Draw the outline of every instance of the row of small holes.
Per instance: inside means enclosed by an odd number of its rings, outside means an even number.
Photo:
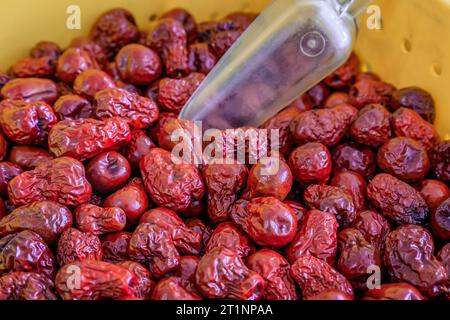
[[[441,76],[443,71],[442,66],[441,64],[437,62],[433,62],[431,65],[430,70],[431,70],[431,74],[436,77],[440,77]],[[402,50],[405,54],[409,54],[412,50],[412,44],[410,40],[408,39],[404,39],[401,44],[401,48]]]

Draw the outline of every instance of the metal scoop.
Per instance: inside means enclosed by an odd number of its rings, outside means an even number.
[[[211,128],[225,129],[260,125],[312,87],[345,62],[352,50],[357,30],[355,18],[369,4],[370,0],[275,0],[254,22],[242,35],[211,72],[180,113],[179,119],[201,121],[204,130]]]

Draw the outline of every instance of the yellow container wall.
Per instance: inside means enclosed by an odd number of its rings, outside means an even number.
[[[450,138],[450,40],[450,0],[375,0],[373,4],[380,5],[382,17],[382,30],[369,30],[366,26],[367,15],[362,17],[361,30],[356,50],[365,63],[366,69],[376,72],[386,80],[401,88],[407,86],[420,86],[432,93],[437,103],[437,117],[436,126],[444,138]],[[189,9],[199,21],[216,19],[234,11],[260,12],[272,1],[265,0],[95,0],[1,0],[0,5],[0,69],[5,70],[18,59],[27,55],[30,48],[39,40],[49,40],[58,42],[64,48],[72,38],[88,34],[91,26],[97,17],[106,10],[116,7],[123,7],[133,12],[141,29],[147,30],[151,27],[150,17],[174,7],[183,7]],[[68,6],[76,4],[81,8],[81,30],[67,30],[66,23]]]

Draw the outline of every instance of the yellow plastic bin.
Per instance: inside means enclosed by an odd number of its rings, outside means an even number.
[[[360,34],[356,50],[364,62],[364,67],[381,75],[383,79],[401,87],[416,85],[422,87],[432,93],[437,103],[437,119],[435,124],[444,139],[450,139],[450,41],[447,40],[450,33],[450,0],[375,0],[371,11],[362,17]],[[208,0],[30,0],[1,0],[0,5],[0,69],[4,70],[20,58],[26,56],[30,48],[39,40],[49,40],[58,42],[63,48],[74,37],[87,34],[95,20],[100,14],[113,7],[123,7],[133,12],[141,29],[150,29],[151,17],[175,7],[184,7],[191,11],[199,21],[216,19],[234,11],[260,12],[272,1],[268,0],[228,0],[224,1]],[[70,30],[66,23],[73,5],[80,7],[81,29]],[[381,30],[369,28],[367,22],[371,27],[379,11],[381,15]]]

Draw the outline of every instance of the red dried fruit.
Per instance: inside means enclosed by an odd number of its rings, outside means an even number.
[[[239,300],[258,300],[262,298],[264,286],[264,279],[255,272],[247,268],[238,254],[234,251],[224,248],[215,248],[202,257],[198,265],[195,278],[197,287],[201,294],[208,298]]]
[[[434,243],[430,233],[424,228],[420,226],[410,225],[404,225],[389,234],[386,241],[386,245],[384,257],[384,263],[390,275],[394,281],[407,282],[411,284],[427,295],[431,297],[441,294],[439,286],[441,282],[445,281],[447,277],[445,269],[434,255]]]
[[[158,102],[165,110],[170,112],[179,113],[184,106],[192,95],[197,89],[205,78],[205,75],[198,73],[192,73],[187,76],[183,78],[177,79],[165,78],[160,80],[158,84],[159,88],[158,93]]]
[[[54,243],[60,235],[72,225],[72,214],[68,208],[55,202],[49,201],[39,201],[18,208],[13,211],[7,216],[0,220],[0,237],[3,237],[9,234],[17,233],[26,230],[31,230],[38,234],[49,244]]]
[[[200,235],[202,240],[202,251],[206,246],[209,241],[211,236],[213,232],[213,229],[202,220],[198,218],[189,218],[185,220],[185,225],[193,231]]]
[[[430,151],[430,158],[432,162],[432,167],[435,175],[441,180],[445,182],[450,181],[450,141],[444,141],[437,144]]]
[[[143,185],[141,179],[136,183],[131,183],[107,197],[104,202],[102,206],[109,207],[118,207],[124,210],[126,217],[128,226],[134,226],[138,222],[141,217],[148,209],[150,205],[150,202]],[[136,182],[135,180],[131,180],[132,182]]]
[[[330,153],[326,146],[319,143],[308,143],[294,150],[289,157],[288,163],[294,176],[295,180],[303,186],[307,186],[314,183],[323,184],[327,183],[330,177],[332,170],[332,162]]]
[[[149,36],[147,42],[149,47],[156,51],[162,59],[165,66],[166,72],[169,76],[177,76],[181,74],[186,74],[188,70],[187,34],[181,22],[171,18],[165,18],[159,20]]]
[[[441,262],[444,266],[446,270],[447,275],[449,275],[450,273],[450,244],[446,244],[439,252],[437,256],[437,257]]]
[[[255,243],[261,246],[276,247],[283,247],[289,244],[295,236],[297,229],[297,220],[294,212],[291,207],[272,197],[266,197],[264,198],[255,198],[250,201],[242,200],[236,202],[230,215],[235,224],[239,226]]]
[[[89,101],[77,95],[63,95],[57,100],[53,106],[53,108],[59,120],[75,120],[88,118],[92,118],[94,115],[94,111],[92,106]]]
[[[200,254],[202,239],[200,235],[187,227],[174,211],[163,208],[156,208],[145,213],[140,220],[140,224],[147,223],[155,224],[162,229],[167,231],[171,237],[174,245],[180,253],[189,254]]]
[[[12,147],[10,151],[8,160],[13,163],[18,165],[25,170],[32,170],[41,164],[52,160],[53,158],[47,150],[38,147],[28,146],[22,146],[18,145]]]
[[[344,171],[336,174],[332,179],[330,185],[336,187],[346,190],[351,193],[354,203],[356,212],[363,210],[366,206],[366,202],[365,198],[367,185],[366,182],[362,176],[355,172],[348,171]]]
[[[23,100],[26,102],[37,102],[39,101],[47,103],[51,105],[57,100],[58,96],[58,92],[56,84],[52,80],[36,78],[22,78],[16,79],[10,81],[4,85],[0,92],[1,96],[5,99],[18,100]]]
[[[42,144],[46,142],[48,134],[51,129],[57,122],[57,118],[52,108],[47,104],[43,102],[32,102],[28,103],[20,100],[5,100],[0,103],[0,124],[5,135],[14,142],[21,144]]]
[[[431,218],[431,224],[434,235],[440,239],[444,241],[450,241],[450,198],[445,201],[432,213]]]
[[[424,179],[427,175],[430,169],[430,162],[427,151],[420,143],[412,139],[403,137],[399,137],[390,140],[383,145],[378,151],[377,160],[379,167],[384,171],[395,176],[400,179],[409,182],[416,182]]]
[[[148,264],[151,274],[158,278],[160,278],[166,274],[175,270],[179,267],[180,261],[179,262],[180,256],[175,246],[171,236],[167,230],[158,226],[159,225],[148,223],[143,223],[138,225],[133,233],[128,246],[128,254],[132,261]]]
[[[126,221],[126,217],[125,213],[121,208],[113,207],[104,208],[90,204],[84,204],[77,207],[74,213],[76,224],[78,229],[83,232],[99,235],[105,233],[120,231],[125,227]]]
[[[432,148],[436,144],[440,142],[440,137],[438,133],[434,127],[429,123],[423,119],[422,119],[420,115],[414,111],[410,109],[404,108],[400,108],[393,114],[392,121],[392,126],[395,133],[398,136],[411,138],[423,144],[424,147],[428,150]]]
[[[48,41],[39,41],[30,51],[30,55],[32,58],[36,58],[47,57],[54,61],[54,62],[57,60],[61,53],[61,48],[56,43]]]
[[[58,300],[58,297],[55,292],[53,282],[44,275],[32,272],[27,272],[17,271],[2,276],[0,279],[0,300]]]
[[[148,300],[149,300],[152,291],[155,285],[152,276],[148,270],[141,264],[136,262],[130,261],[123,261],[116,264],[129,270],[136,277],[138,284],[135,288],[137,292],[134,297],[138,298]]]
[[[128,144],[131,138],[131,132],[126,120],[116,117],[110,119],[102,120],[88,119],[70,120],[61,121],[55,125],[49,134],[48,141],[49,150],[57,157],[65,156],[69,156],[83,161],[92,158],[101,153],[106,151],[118,149]]]
[[[416,189],[419,191],[426,202],[431,211],[433,211],[439,207],[444,201],[450,197],[450,190],[448,186],[444,183],[438,180],[424,180],[419,183]]]
[[[95,58],[91,53],[80,48],[69,48],[60,56],[57,63],[56,72],[56,76],[61,80],[69,84],[73,84],[76,78],[83,72],[90,69],[100,69],[100,68]]]
[[[293,209],[297,219],[297,223],[299,227],[303,224],[305,217],[308,211],[306,207],[299,203],[295,201],[284,201],[284,203],[288,205]]]
[[[119,49],[128,44],[137,42],[139,38],[140,34],[133,16],[130,12],[124,9],[117,8],[108,11],[99,17],[92,28],[90,33],[90,37],[103,48],[106,50],[109,58],[112,58],[119,50]]]
[[[332,155],[333,165],[335,171],[346,171],[344,170],[352,171],[358,173],[367,179],[372,178],[375,172],[376,168],[376,156],[373,150],[368,147],[362,146],[352,143],[346,143],[338,146],[332,151]]]
[[[353,140],[360,144],[372,147],[379,147],[390,139],[393,135],[390,121],[391,115],[387,109],[381,105],[377,104],[371,104],[360,110],[358,117],[354,122],[350,129],[349,134]]]
[[[299,231],[295,238],[286,250],[285,255],[288,260],[293,263],[302,256],[307,255],[312,255],[329,263],[329,264],[333,264],[337,255],[337,232],[338,228],[337,221],[334,215],[317,210],[311,210],[306,215]]]
[[[106,262],[98,261],[75,261],[64,266],[59,270],[55,280],[56,289],[63,300],[110,300],[131,299],[136,298],[139,293],[139,282],[133,273],[124,267]]]
[[[326,212],[330,213],[335,215],[340,229],[346,228],[352,225],[356,216],[356,209],[352,194],[348,191],[339,187],[315,185],[311,185],[304,191],[304,198],[305,202],[310,208],[314,208]]]
[[[105,49],[103,48],[90,37],[88,36],[81,36],[83,37],[73,38],[69,45],[69,48],[78,48],[89,53],[93,57],[94,57],[99,65],[103,68],[107,67],[108,61],[108,55]]]
[[[366,292],[363,299],[366,300],[425,300],[422,294],[413,286],[409,284],[405,283],[393,283],[391,284],[384,284],[380,286],[380,288],[370,290]]]
[[[116,88],[117,86],[113,80],[106,72],[99,70],[89,69],[84,71],[77,76],[74,83],[73,88],[74,93],[87,99],[93,101],[97,93],[105,89],[110,88]]]
[[[353,288],[346,278],[324,261],[309,255],[305,255],[296,260],[292,266],[290,271],[291,275],[301,288],[303,297],[304,299],[308,299],[329,290],[336,290],[347,294],[353,297]]]
[[[9,162],[4,161],[6,162],[0,162],[0,195],[4,197],[8,196],[8,183],[15,177],[19,175],[23,172],[22,168],[16,164]]]
[[[187,34],[189,42],[190,42],[194,41],[196,36],[197,36],[197,25],[195,19],[190,12],[182,8],[175,8],[161,15],[160,19],[170,18],[178,21],[183,24],[183,26]]]
[[[236,227],[233,223],[229,222],[225,222],[218,225],[212,234],[208,243],[205,249],[206,252],[212,251],[216,248],[226,248],[231,250],[237,253],[240,257],[244,258],[250,255],[255,249],[249,238]]]
[[[0,132],[0,161],[4,160],[6,157],[8,150],[8,142],[1,131]]]
[[[76,261],[91,260],[101,261],[103,255],[101,242],[97,235],[90,233],[80,231],[74,228],[70,228],[64,232],[59,239],[57,249],[57,259],[60,266],[72,263]]]
[[[328,146],[336,146],[344,137],[344,136],[357,116],[357,109],[350,105],[342,104],[329,109],[321,109],[308,111],[300,113],[290,124],[291,133],[298,144],[303,144],[309,142],[318,142]]]
[[[107,234],[101,237],[103,256],[103,260],[108,262],[115,263],[123,261],[129,260],[128,253],[128,245],[131,238],[131,233],[122,231],[119,232]]]
[[[262,299],[267,300],[298,300],[298,295],[296,291],[296,286],[289,273],[290,266],[287,260],[277,252],[269,249],[261,249],[249,257],[247,261],[247,265],[250,270],[252,270],[263,277],[265,282],[264,293]]]
[[[392,96],[396,90],[396,88],[390,84],[383,82],[379,80],[367,79],[363,79],[356,82],[351,88],[349,93],[356,107],[361,108],[367,105],[372,104],[380,104],[386,107],[390,106],[392,100]]]
[[[341,89],[350,87],[354,82],[358,73],[360,72],[360,61],[357,55],[353,51],[352,53],[346,62],[340,67],[328,76],[324,81],[329,87],[336,89]]]
[[[126,120],[133,127],[137,129],[143,129],[154,123],[158,119],[159,111],[156,103],[149,99],[129,92],[122,89],[115,88],[111,89],[106,89],[97,93],[95,97],[95,113],[98,118],[103,120],[114,117],[120,117]]]
[[[381,268],[382,262],[378,248],[366,241],[363,235],[359,230],[353,228],[349,228],[342,231],[338,234],[338,241],[340,254],[336,266],[340,273],[346,277],[351,283],[355,289],[360,290],[368,289],[368,279],[371,275],[370,270],[375,267]]]
[[[157,148],[152,148],[146,156],[141,159],[140,167],[145,186],[153,201],[158,205],[179,212],[186,211],[193,202],[202,199],[204,194],[204,185],[199,170],[193,165],[182,162],[181,159],[176,159],[170,152]]]
[[[44,57],[36,58],[29,57],[20,60],[15,63],[12,67],[10,72],[17,78],[29,78],[33,77],[40,78],[51,78],[55,71],[55,61],[48,57]]]
[[[393,94],[392,98],[392,105],[395,110],[402,107],[411,109],[418,113],[422,118],[430,123],[434,123],[435,117],[436,117],[435,110],[435,105],[434,100],[430,93],[420,88],[416,87],[407,87],[397,91]]]
[[[217,63],[218,59],[214,53],[210,48],[208,44],[202,43],[194,43],[189,46],[188,51],[188,64],[190,72],[196,72],[200,73],[207,74],[212,70]]]
[[[395,222],[401,224],[421,224],[425,222],[428,217],[429,209],[425,201],[418,191],[406,183],[388,174],[378,174],[369,184],[367,190],[367,198],[371,205],[381,210],[384,215]]]
[[[381,252],[383,252],[385,241],[388,235],[391,231],[391,226],[388,220],[384,216],[377,212],[372,210],[365,210],[357,213],[355,221],[353,227],[361,232],[365,239],[371,244],[377,248]]]
[[[35,272],[44,275],[52,280],[56,269],[55,268],[54,258],[52,253],[42,238],[36,233],[30,230],[25,230],[18,233],[8,235],[0,239],[0,274],[13,271]]]
[[[81,162],[69,157],[61,157],[40,165],[34,170],[25,172],[17,176],[8,183],[8,195],[11,202],[17,206],[43,200],[55,201],[65,205],[78,205],[86,202],[90,199],[92,192],[92,187],[85,177],[85,170]]]
[[[94,191],[104,194],[109,194],[123,187],[127,182],[131,175],[131,167],[126,158],[120,154],[114,151],[109,151],[101,154],[90,160],[86,167],[86,177],[93,187]]]
[[[178,277],[171,276],[160,280],[154,288],[151,296],[151,300],[171,300],[169,301],[178,300],[202,300],[202,298],[196,289],[188,284],[186,281]]]
[[[343,92],[334,92],[328,97],[324,103],[324,108],[332,108],[338,105],[343,104],[352,104],[352,102],[351,98],[347,93]]]
[[[143,130],[131,130],[131,140],[129,144],[123,150],[123,154],[127,159],[134,170],[138,172],[140,159],[148,153],[150,149],[157,147],[155,143],[151,139]]]
[[[331,290],[326,290],[314,296],[310,297],[306,300],[331,301],[343,301],[354,300],[354,296],[343,292],[342,291],[330,289]]]

